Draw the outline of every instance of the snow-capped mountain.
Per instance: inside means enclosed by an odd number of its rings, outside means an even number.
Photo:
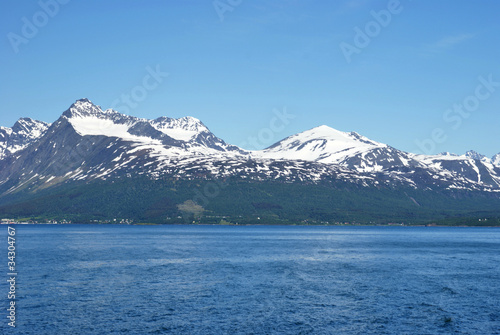
[[[372,141],[354,132],[348,133],[339,131],[324,125],[290,136],[280,141],[266,149],[260,153],[261,157],[276,159],[297,160],[302,160],[311,161],[328,164],[337,164],[342,162],[347,158],[361,154],[365,154],[376,148],[386,148],[386,145]]]
[[[185,117],[178,119],[163,117],[153,120],[143,119],[125,115],[110,109],[103,111],[100,107],[93,104],[87,99],[82,99],[75,102],[62,116],[67,120],[78,134],[82,136],[102,136],[111,137],[148,146],[152,150],[163,152],[165,148],[174,147],[183,149],[183,154],[190,156],[200,150],[205,150],[204,154],[213,154],[217,152],[238,152],[239,148],[227,144],[222,140],[214,136],[200,120],[192,117]],[[178,154],[181,152],[173,150],[171,154]]]
[[[137,176],[146,176],[150,178],[205,179],[234,177],[243,180],[278,180],[286,182],[319,182],[327,180],[338,180],[356,184],[366,187],[401,186],[423,189],[458,189],[500,192],[500,154],[491,159],[471,151],[461,156],[448,154],[432,155],[415,155],[366,138],[354,132],[342,132],[326,126],[320,126],[286,138],[262,151],[247,151],[227,143],[217,137],[198,119],[189,116],[177,119],[165,117],[151,120],[125,115],[111,109],[103,110],[85,98],[77,101],[52,125],[23,118],[12,129],[2,128],[0,132],[2,149],[0,159],[0,194],[12,194],[19,190],[34,190],[77,181],[108,180]]]
[[[0,184],[9,185],[7,193],[11,193],[24,187],[45,187],[72,180],[82,180],[105,179],[121,176],[146,175],[156,178],[163,175],[172,175],[179,172],[183,175],[189,172],[195,175],[199,174],[196,168],[199,160],[209,161],[209,165],[217,165],[222,161],[246,155],[241,149],[226,143],[212,134],[202,122],[192,117],[178,119],[166,118],[148,120],[125,115],[113,110],[103,110],[85,98],[77,101],[35,141],[22,150],[0,159]]]
[[[16,122],[12,128],[0,127],[0,160],[6,156],[21,150],[31,143],[39,138],[43,135],[50,125],[44,122],[34,120],[30,118],[21,118]]]
[[[446,153],[438,155],[418,155],[407,153],[384,144],[373,141],[354,132],[342,132],[323,125],[286,138],[263,151],[253,152],[253,156],[262,159],[267,159],[289,161],[305,161],[319,163],[343,169],[357,175],[354,179],[362,179],[366,183],[377,185],[381,181],[391,181],[421,187],[436,187],[437,185],[451,189],[472,189],[497,190],[500,186],[500,181],[498,167],[488,158],[473,151],[468,152],[462,156]]]
[[[358,172],[379,172],[397,166],[403,167],[415,165],[416,163],[412,161],[408,154],[381,143],[373,141],[355,132],[350,133],[339,131],[327,126],[323,125],[286,138],[261,152],[255,153],[256,157],[271,159],[290,160],[302,160],[331,165],[335,165],[348,169],[352,169]]]

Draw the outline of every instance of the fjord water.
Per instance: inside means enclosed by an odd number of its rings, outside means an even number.
[[[39,334],[500,334],[500,228],[492,228],[250,226],[185,226],[17,225],[17,328],[8,327],[4,307],[0,333]],[[2,294],[5,308],[8,288],[2,279]],[[4,277],[7,272],[7,247],[1,247],[4,251]],[[6,226],[1,231],[2,246],[6,246]]]

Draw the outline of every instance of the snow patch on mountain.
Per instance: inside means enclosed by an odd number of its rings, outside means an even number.
[[[119,124],[115,123],[111,120],[101,118],[93,116],[89,116],[85,117],[72,117],[69,121],[77,133],[83,136],[104,136],[121,138],[126,141],[155,144],[161,144],[161,141],[152,139],[145,136],[138,136],[130,134],[129,131],[131,124]]]

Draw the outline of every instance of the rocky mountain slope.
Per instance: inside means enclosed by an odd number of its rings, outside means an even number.
[[[103,110],[87,99],[77,101],[52,124],[25,118],[21,119],[11,128],[0,128],[0,203],[27,196],[36,197],[36,192],[84,182],[103,181],[111,182],[139,177],[151,180],[225,180],[229,178],[254,183],[271,181],[285,183],[318,184],[326,182],[337,182],[350,184],[365,188],[402,188],[440,192],[457,190],[500,195],[500,153],[491,159],[472,151],[460,156],[446,153],[438,155],[419,155],[405,152],[362,136],[354,132],[347,133],[325,126],[320,126],[286,138],[264,150],[248,151],[229,144],[214,135],[200,120],[190,117],[175,119],[166,117],[150,120],[125,115],[113,110]]]
[[[21,118],[16,122],[12,128],[0,127],[0,159],[12,154],[23,149],[33,141],[35,141],[43,135],[50,125],[44,122],[34,120],[30,118]]]

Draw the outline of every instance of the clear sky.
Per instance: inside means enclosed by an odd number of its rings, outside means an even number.
[[[0,125],[12,126],[18,118],[26,116],[52,123],[76,100],[85,97],[104,108],[115,107],[118,111],[144,118],[193,116],[199,118],[218,136],[230,143],[249,149],[264,148],[289,135],[324,124],[343,131],[355,131],[372,139],[406,151],[433,153],[448,151],[460,154],[472,149],[490,156],[500,151],[500,1],[430,0],[348,0],[328,1],[288,0],[279,1],[257,0],[130,1],[126,0],[43,0],[39,1],[4,1],[0,2],[1,70],[0,92],[1,106]]]

